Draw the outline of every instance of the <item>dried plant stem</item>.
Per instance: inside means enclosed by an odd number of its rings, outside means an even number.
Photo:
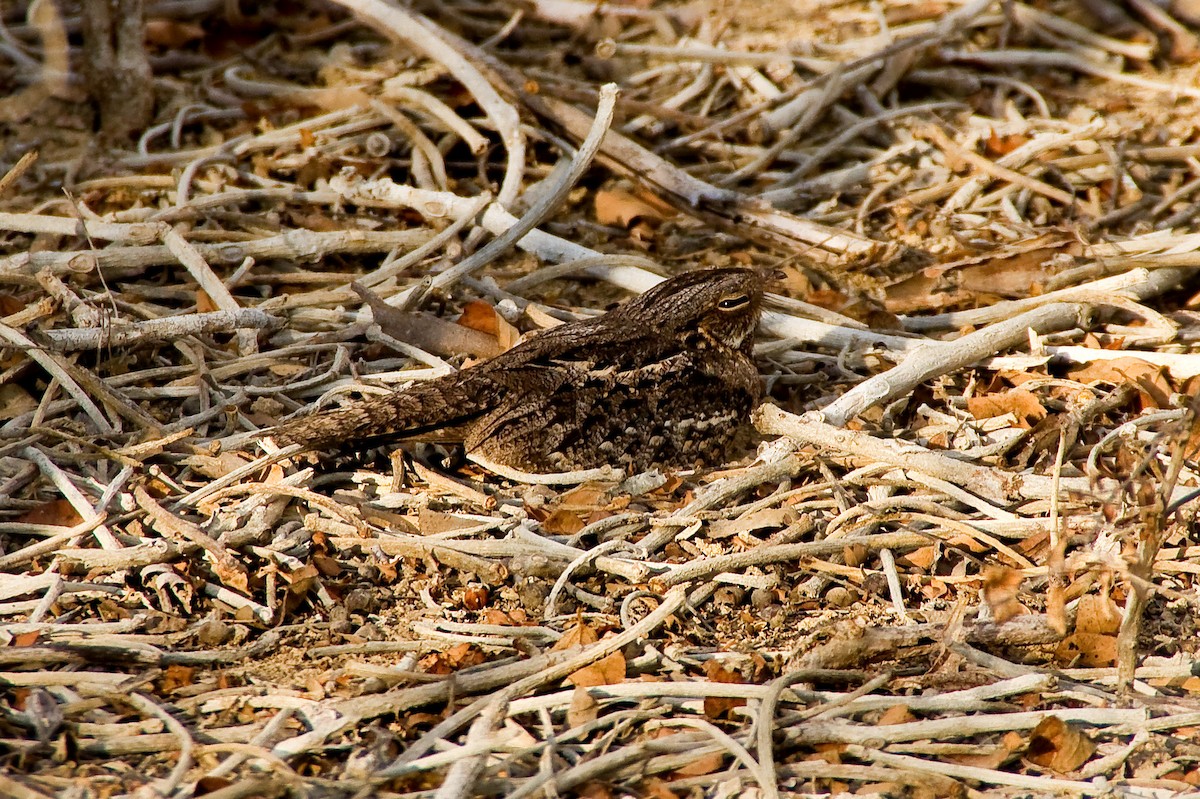
[[[1084,305],[1076,303],[1055,303],[1037,308],[952,341],[942,342],[928,342],[912,350],[901,364],[889,371],[863,382],[824,408],[822,414],[830,424],[841,427],[868,408],[886,403],[908,394],[918,385],[926,380],[967,366],[1028,339],[1029,331],[1042,333],[1082,323],[1088,309]]]
[[[194,248],[207,263],[240,264],[247,258],[258,260],[281,259],[316,261],[335,253],[358,254],[387,252],[397,247],[418,246],[432,238],[432,232],[424,229],[388,231],[346,230],[323,232],[295,229],[279,235],[250,240],[217,244],[193,244]],[[140,272],[148,267],[165,265],[178,260],[167,246],[111,247],[84,255],[94,263],[97,269],[118,274],[125,270]],[[66,274],[78,267],[79,252],[26,252],[0,259],[0,276],[32,274],[42,269],[49,269],[55,274]]]
[[[106,434],[111,434],[117,431],[91,399],[71,376],[66,365],[60,362],[58,356],[45,352],[21,332],[0,321],[0,339],[9,345],[26,351],[31,359],[38,363],[42,368],[59,382],[83,410],[99,432]]]
[[[127,348],[160,344],[187,336],[202,335],[245,329],[274,330],[283,326],[283,319],[253,308],[236,309],[183,315],[96,327],[44,331],[41,335],[53,349],[62,352],[108,348]]]
[[[494,702],[506,702],[548,683],[566,676],[649,634],[683,607],[686,594],[682,588],[677,587],[667,593],[658,608],[637,624],[617,635],[602,640],[529,677],[520,680],[501,691],[478,700],[437,725],[416,742],[391,766],[380,772],[377,776],[385,778],[403,773],[404,765],[427,751],[441,738],[457,729]]]
[[[496,199],[501,205],[510,206],[519,194],[525,169],[525,141],[516,109],[502,98],[487,80],[455,46],[453,40],[440,28],[421,15],[399,6],[386,4],[380,0],[338,0],[338,2],[390,36],[443,65],[471,94],[483,109],[497,129],[508,153],[504,177]]]
[[[611,125],[618,92],[616,85],[609,83],[600,88],[600,99],[595,118],[585,138],[574,156],[557,167],[544,191],[524,214],[514,223],[477,252],[434,277],[433,287],[446,288],[463,276],[471,273],[510,249],[529,232],[542,223],[549,214],[558,209],[568,193],[590,166],[604,136]]]
[[[1087,796],[1103,795],[1108,789],[1089,782],[1073,781],[1041,776],[1031,776],[977,767],[957,765],[940,760],[935,762],[910,756],[890,754],[858,744],[847,744],[847,751],[866,761],[922,773],[966,779],[992,785],[1010,786],[1047,793],[1062,792]]]
[[[787,413],[768,403],[755,411],[755,424],[762,433],[786,436],[798,444],[814,445],[866,463],[887,463],[899,468],[912,469],[967,489],[993,503],[1004,506],[1023,499],[1047,499],[1055,487],[1053,478],[1036,475],[1017,475],[967,463],[961,460],[908,443],[877,438],[864,433],[841,429],[817,420]],[[1086,478],[1061,478],[1059,484],[1063,489],[1086,492],[1112,489],[1111,481],[1097,484]]]

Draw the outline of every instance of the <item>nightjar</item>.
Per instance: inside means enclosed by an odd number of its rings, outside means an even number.
[[[638,472],[653,467],[689,467],[726,461],[737,438],[747,430],[749,414],[761,395],[761,380],[751,358],[752,339],[760,317],[764,289],[773,273],[744,268],[720,268],[690,271],[663,282],[601,316],[548,329],[493,358],[444,377],[415,383],[398,391],[293,420],[267,432],[281,445],[296,443],[317,451],[381,443],[413,441],[461,443],[467,452],[500,465],[529,472],[558,472],[612,465]]]

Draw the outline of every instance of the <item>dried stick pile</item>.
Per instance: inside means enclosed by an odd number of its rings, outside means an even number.
[[[0,70],[17,90],[0,101],[0,795],[13,796],[729,796],[751,788],[765,795],[1193,795],[1200,784],[1197,555],[1200,210],[1199,39],[1186,2],[991,2],[786,4],[745,0],[734,15],[693,3],[613,5],[557,0],[263,4],[254,12],[220,1],[146,4],[145,45],[124,26],[114,57],[81,42],[67,3],[3,9]],[[437,376],[511,346],[519,335],[591,313],[684,269],[735,263],[777,268],[785,275],[764,319],[757,353],[770,398],[753,416],[763,444],[714,472],[524,476],[481,469],[436,446],[307,462],[277,451],[255,433],[307,409]],[[124,74],[129,109],[155,108],[153,121],[123,141],[122,103],[88,101],[104,74]]]

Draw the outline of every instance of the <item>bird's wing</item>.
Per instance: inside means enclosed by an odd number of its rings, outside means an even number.
[[[311,450],[333,450],[387,440],[461,441],[486,437],[478,428],[498,415],[521,413],[526,400],[540,397],[544,401],[564,385],[579,381],[587,372],[625,369],[632,352],[644,353],[656,345],[634,330],[614,331],[612,327],[586,322],[549,329],[491,360],[434,380],[417,382],[400,391],[356,401],[335,410],[325,411],[290,421],[272,430],[270,435],[281,445],[298,443]]]

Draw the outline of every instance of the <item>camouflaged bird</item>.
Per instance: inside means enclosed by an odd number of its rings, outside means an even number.
[[[695,270],[665,281],[601,316],[548,329],[491,359],[437,379],[413,383],[402,390],[300,418],[269,431],[276,442],[322,451],[380,443],[413,441],[462,443],[467,453],[509,468],[538,473],[567,471],[613,465],[639,472],[653,467],[689,467],[726,461],[762,392],[760,378],[751,358],[752,338],[760,318],[762,298],[770,274],[742,267]]]

